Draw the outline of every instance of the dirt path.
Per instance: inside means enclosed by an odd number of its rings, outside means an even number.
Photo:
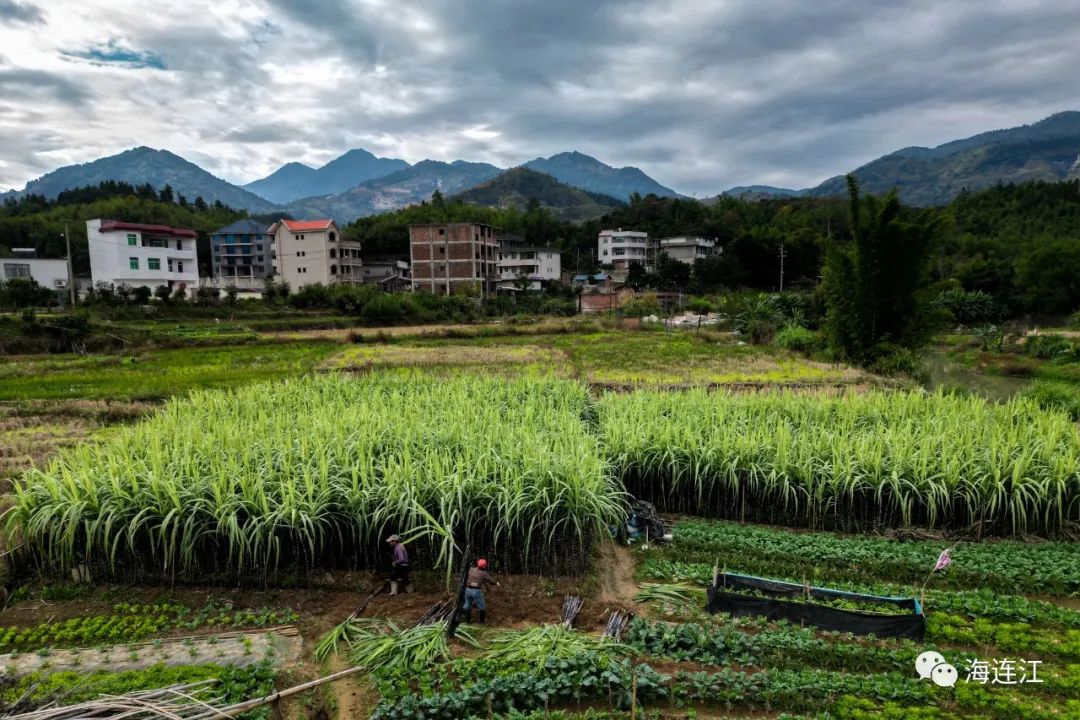
[[[359,677],[351,676],[337,681],[330,684],[337,708],[337,718],[344,720],[368,717],[372,712],[378,703],[378,694],[366,679],[366,674]],[[336,672],[347,669],[350,665],[345,655],[334,653],[327,662],[329,672]]]
[[[599,563],[600,567],[600,589],[597,600],[602,604],[630,609],[633,605],[633,599],[639,589],[634,577],[636,564],[633,554],[629,549],[614,542],[609,542],[602,545]]]

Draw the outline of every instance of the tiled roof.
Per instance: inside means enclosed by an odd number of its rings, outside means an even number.
[[[163,235],[169,235],[178,237],[197,238],[197,232],[191,229],[185,228],[175,228],[164,225],[147,224],[113,221],[103,221],[100,227],[100,232],[117,231],[126,231],[130,230]]]
[[[286,219],[282,221],[290,231],[295,232],[326,230],[333,221],[330,219],[324,219],[305,221],[288,220]]]

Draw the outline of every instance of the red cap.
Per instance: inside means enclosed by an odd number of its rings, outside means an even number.
[[[482,558],[477,561],[477,567],[481,569],[486,569],[487,565],[487,560]]]

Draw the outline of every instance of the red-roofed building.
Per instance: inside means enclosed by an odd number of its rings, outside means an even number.
[[[328,284],[340,282],[362,283],[360,250],[362,245],[358,242],[343,240],[336,224],[330,219],[314,220],[282,220],[270,227],[270,233],[274,236],[275,256],[273,261],[275,273],[278,279],[287,282],[295,291],[314,283]]]
[[[152,290],[164,285],[175,291],[193,292],[199,283],[196,242],[198,234],[192,229],[153,224],[135,223],[103,219],[87,220],[87,235],[91,269],[91,280],[94,285],[105,284],[115,288],[122,285],[133,287],[145,286]]]

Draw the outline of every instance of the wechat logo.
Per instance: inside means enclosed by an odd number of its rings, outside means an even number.
[[[916,659],[916,670],[920,678],[924,680],[928,679],[940,687],[953,687],[958,679],[958,671],[953,665],[949,664],[941,654],[935,651],[927,651],[920,654]]]

